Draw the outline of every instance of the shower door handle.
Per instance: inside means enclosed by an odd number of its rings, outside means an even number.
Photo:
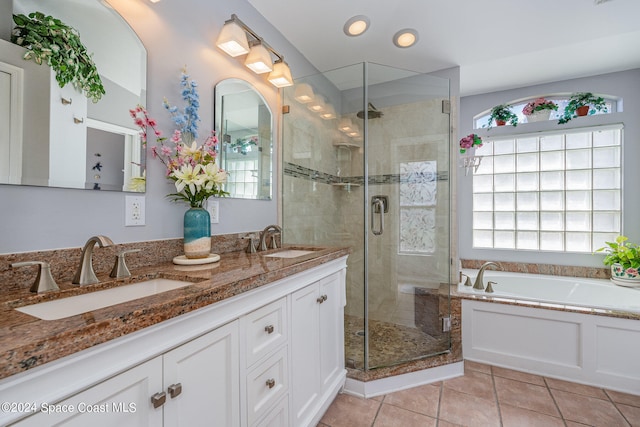
[[[384,221],[385,203],[383,199],[377,197],[373,197],[371,205],[371,230],[374,235],[382,235],[384,232]],[[377,230],[375,227],[375,217],[376,213],[379,213],[379,226]]]

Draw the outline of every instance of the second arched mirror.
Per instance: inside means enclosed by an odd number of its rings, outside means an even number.
[[[239,79],[226,79],[215,85],[215,126],[219,141],[220,157],[220,167],[229,172],[225,189],[233,198],[256,199],[272,199],[272,114],[264,99],[251,84]]]

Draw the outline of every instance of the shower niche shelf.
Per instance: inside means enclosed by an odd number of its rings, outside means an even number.
[[[362,146],[354,142],[341,141],[337,141],[333,143],[334,146],[338,148],[347,148],[358,149]]]
[[[350,183],[343,182],[339,183],[332,183],[331,185],[338,188],[341,188],[347,191],[351,190],[351,188],[360,187],[360,184],[354,183]]]

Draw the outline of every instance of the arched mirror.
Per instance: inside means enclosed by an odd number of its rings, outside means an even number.
[[[215,85],[215,126],[219,141],[220,153],[220,167],[229,172],[225,190],[234,198],[269,200],[272,196],[272,114],[266,102],[259,92],[248,82],[238,79],[226,79]]]
[[[106,94],[95,104],[69,84],[60,88],[50,67],[22,59],[25,49],[6,40],[0,41],[0,129],[0,183],[100,190],[145,192],[145,157],[137,129],[129,114],[129,109],[146,102],[146,50],[126,21],[105,2],[98,0],[13,0],[13,13],[27,15],[36,11],[53,17],[78,30],[82,42],[91,54],[101,78]]]

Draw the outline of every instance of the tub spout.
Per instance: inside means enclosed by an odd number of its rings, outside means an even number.
[[[489,268],[490,267],[494,267],[494,269],[502,270],[501,266],[493,262],[485,262],[481,267],[475,280],[475,282],[473,288],[479,290],[484,290],[483,277],[485,270]]]

